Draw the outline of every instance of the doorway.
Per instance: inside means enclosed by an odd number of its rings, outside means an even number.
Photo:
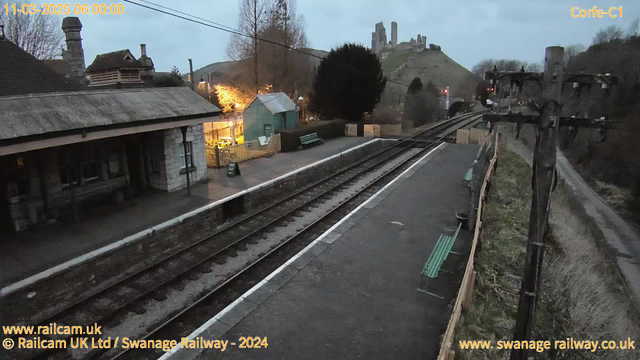
[[[142,168],[141,153],[141,145],[138,143],[130,143],[126,145],[126,153],[128,165],[129,173],[129,182],[134,192],[144,189],[145,183],[144,176]]]

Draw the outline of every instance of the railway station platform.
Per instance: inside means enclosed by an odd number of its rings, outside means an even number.
[[[436,359],[439,349],[440,336],[445,331],[449,317],[449,304],[455,298],[469,250],[472,234],[461,229],[453,249],[462,255],[450,254],[443,267],[452,273],[441,272],[438,279],[432,281],[425,289],[439,297],[417,290],[425,288],[420,273],[441,233],[452,235],[458,225],[455,215],[457,211],[467,211],[470,205],[469,190],[463,179],[480,147],[476,145],[442,144],[318,238],[302,251],[190,335],[190,339],[229,340],[226,350],[212,349],[200,350],[176,348],[164,355],[161,359],[389,359]],[[268,347],[257,349],[238,348],[242,336],[267,338]]]
[[[98,207],[91,214],[82,214],[79,224],[59,222],[37,229],[32,229],[17,233],[0,235],[0,288],[90,253],[157,225],[199,208],[215,202],[222,201],[229,196],[291,173],[372,141],[364,138],[343,137],[327,140],[324,144],[301,151],[279,153],[267,158],[259,158],[240,163],[241,176],[226,178],[226,168],[216,169],[209,169],[209,182],[196,184],[191,187],[191,195],[187,195],[186,189],[170,193],[162,192],[148,192],[117,206],[110,204]]]

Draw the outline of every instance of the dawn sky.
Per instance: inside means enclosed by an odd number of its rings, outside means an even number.
[[[375,23],[383,20],[390,40],[391,21],[398,22],[398,41],[408,41],[419,33],[427,36],[427,43],[440,44],[445,53],[468,69],[484,58],[513,58],[530,62],[541,62],[545,46],[579,43],[589,45],[595,32],[604,27],[616,24],[626,30],[630,23],[640,15],[640,0],[594,1],[548,0],[527,1],[521,0],[497,0],[493,1],[461,0],[434,1],[414,0],[377,1],[357,0],[298,0],[298,13],[304,14],[307,36],[311,47],[326,50],[347,42],[355,42],[370,46]],[[230,34],[175,18],[124,2],[126,9],[125,15],[93,15],[79,16],[84,26],[82,33],[87,67],[97,54],[127,48],[136,56],[140,55],[139,43],[147,43],[147,54],[154,60],[156,71],[168,71],[175,65],[185,74],[188,70],[188,58],[193,58],[194,70],[210,63],[227,60],[226,49]],[[217,1],[191,0],[180,1],[156,0],[157,4],[169,7],[235,28],[238,24],[238,0],[221,0]],[[623,8],[622,18],[571,18],[571,8],[591,9],[594,5],[606,11],[613,6]],[[86,1],[69,1],[69,3],[89,3]]]

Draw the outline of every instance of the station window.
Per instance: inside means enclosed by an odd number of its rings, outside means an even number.
[[[193,167],[193,161],[192,146],[192,142],[187,142],[186,145],[186,149],[187,161],[189,168]],[[181,162],[181,169],[185,169],[185,159],[184,150],[183,152],[180,156]]]
[[[88,149],[85,151],[81,151],[76,154],[77,158],[71,160],[72,162],[76,161],[78,167],[76,172],[74,165],[71,166],[71,178],[74,184],[78,185],[78,174],[82,184],[83,183],[99,179],[100,170],[99,163],[99,159],[96,153],[95,149]],[[65,154],[61,150],[59,160],[59,171],[61,183],[63,187],[69,186],[70,181],[68,171],[68,164],[65,158]]]
[[[121,161],[120,160],[121,155],[118,151],[113,151],[108,154],[108,162],[109,174],[110,178],[113,178],[122,175],[121,165]]]

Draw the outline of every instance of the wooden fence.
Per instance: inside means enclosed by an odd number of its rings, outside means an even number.
[[[463,280],[460,286],[450,319],[441,344],[438,360],[452,360],[456,357],[453,349],[455,334],[455,329],[463,310],[470,308],[475,281],[476,273],[474,265],[477,247],[481,232],[482,226],[482,220],[484,207],[490,184],[494,175],[498,158],[498,152],[499,136],[497,133],[493,141],[493,154],[480,191],[473,239],[469,257],[464,275]]]
[[[269,143],[261,146],[258,140],[249,141],[242,144],[220,148],[206,146],[206,151],[207,167],[210,168],[223,167],[227,166],[230,160],[235,160],[239,162],[261,157],[272,155],[281,151],[281,141],[280,134],[273,134],[270,138]]]

